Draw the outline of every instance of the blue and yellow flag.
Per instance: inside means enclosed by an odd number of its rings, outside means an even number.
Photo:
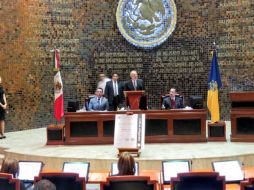
[[[213,56],[211,66],[210,74],[208,84],[208,90],[207,105],[211,115],[211,120],[213,123],[218,121],[220,120],[219,101],[218,96],[218,92],[222,85],[220,75],[217,57],[216,52],[216,50],[213,51]]]

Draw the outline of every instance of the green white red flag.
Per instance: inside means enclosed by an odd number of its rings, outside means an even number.
[[[63,85],[61,76],[60,71],[60,60],[59,51],[60,50],[56,49],[54,51],[54,69],[55,73],[54,80],[54,97],[55,95],[54,104],[54,115],[57,121],[60,122],[62,117],[63,117],[64,113],[64,107],[63,90]]]

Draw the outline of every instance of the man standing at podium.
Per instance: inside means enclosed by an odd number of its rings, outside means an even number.
[[[133,70],[130,72],[130,76],[131,80],[130,80],[125,83],[125,87],[124,90],[127,91],[140,90],[144,90],[144,84],[142,79],[138,79],[138,76],[137,71]]]
[[[124,90],[127,91],[134,91],[145,90],[144,85],[144,83],[142,79],[138,79],[138,75],[136,70],[132,70],[130,73],[130,78],[132,78],[125,83],[125,86]],[[146,96],[144,95],[140,97],[139,109],[146,110],[147,108],[147,103]],[[126,101],[127,106],[129,106],[129,103],[127,99],[127,103]]]
[[[109,105],[109,111],[116,111],[120,104],[122,103],[123,99],[123,89],[124,87],[122,83],[118,81],[118,74],[114,73],[113,72],[112,79],[112,80],[107,82],[106,84],[104,96],[108,99]]]
[[[108,102],[107,98],[103,97],[103,92],[102,88],[97,88],[95,94],[96,96],[92,98],[89,102],[88,111],[107,111],[109,108]]]
[[[183,102],[183,98],[179,96],[176,92],[176,89],[175,88],[171,88],[169,94],[169,96],[164,97],[163,100],[162,107],[166,109],[177,109],[182,108],[184,107]]]

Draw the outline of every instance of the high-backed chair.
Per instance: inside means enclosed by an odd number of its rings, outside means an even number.
[[[254,178],[249,178],[249,179],[245,181],[241,181],[240,184],[240,190],[254,190]]]
[[[178,177],[171,178],[171,190],[225,190],[225,177],[223,176],[219,176],[219,173],[215,172],[190,172],[186,173],[180,173],[176,176]]]
[[[164,109],[163,105],[163,101],[166,97],[167,98],[171,96],[168,94],[163,94],[165,95],[161,95],[160,98],[159,103],[160,101],[160,109]],[[183,105],[184,105],[184,96],[179,94],[176,94],[176,97],[180,98]]]
[[[19,179],[17,179],[13,178],[12,174],[2,173],[0,173],[0,190],[20,190],[20,183]]]
[[[35,177],[34,183],[43,179],[47,179],[51,181],[51,182],[55,184],[57,190],[85,190],[86,188],[85,178],[81,177],[76,173],[72,173],[56,172],[41,172],[38,177]]]
[[[157,190],[157,182],[154,180],[150,180],[150,177],[146,176],[110,176],[112,177],[108,177],[106,182],[101,183],[101,190]]]

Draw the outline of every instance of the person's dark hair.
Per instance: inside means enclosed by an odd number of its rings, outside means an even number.
[[[127,152],[122,152],[124,153],[121,153],[119,158],[118,161],[118,168],[119,172],[118,175],[134,175],[135,173],[135,161],[133,157]]]
[[[114,72],[111,74],[111,78],[112,77],[115,75],[119,76],[118,75],[118,73]]]
[[[44,180],[41,180],[36,183],[35,182],[34,189],[35,190],[56,190],[56,186],[50,181],[46,179],[42,179]]]
[[[97,90],[95,91],[100,90],[101,90],[103,94],[103,89],[100,87],[95,89]]]
[[[14,178],[17,177],[18,173],[19,175],[19,168],[18,161],[15,159],[4,159],[2,163],[1,172],[3,173],[7,173],[12,174]]]

